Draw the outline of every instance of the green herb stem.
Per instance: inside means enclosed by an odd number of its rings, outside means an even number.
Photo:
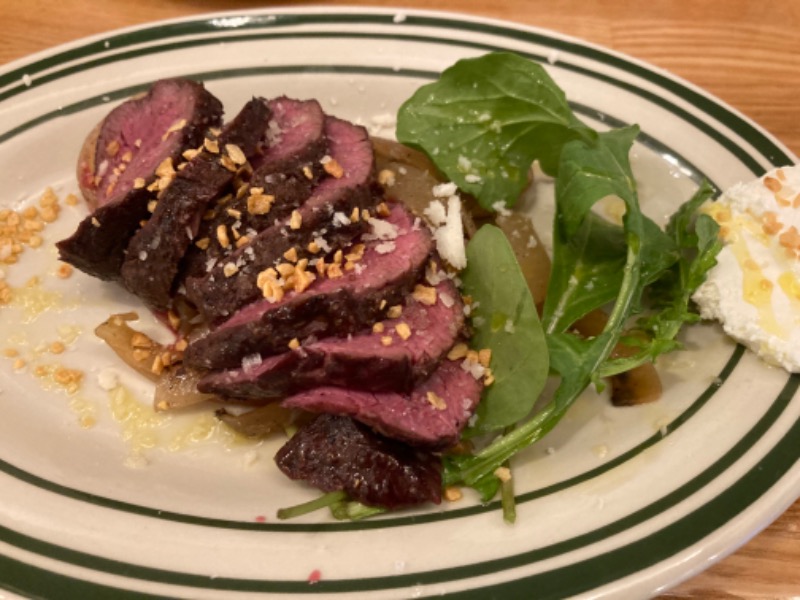
[[[324,508],[328,507],[347,500],[347,494],[343,491],[334,491],[323,495],[311,501],[290,507],[279,509],[277,512],[278,519],[285,520],[298,517],[315,511]]]

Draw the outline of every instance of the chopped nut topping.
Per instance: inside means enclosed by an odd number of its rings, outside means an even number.
[[[226,226],[223,223],[217,226],[216,232],[217,240],[221,247],[226,248],[230,247],[230,241],[228,235]]]
[[[360,219],[360,210],[358,206],[354,207],[351,213],[350,218],[351,223],[355,223],[359,221]]]
[[[382,185],[386,187],[391,187],[395,185],[396,179],[394,171],[387,169],[382,169],[378,174],[378,182]]]
[[[390,346],[393,342],[391,336],[382,336],[381,339],[381,344],[384,346]]]
[[[159,177],[170,177],[175,175],[175,171],[173,166],[172,157],[167,157],[156,167],[155,174]]]
[[[496,469],[493,474],[501,481],[505,483],[512,479],[512,475],[510,469],[506,467],[501,466]]]
[[[329,160],[322,161],[324,171],[333,177],[338,179],[344,176],[344,170],[340,164],[333,158],[329,158]]]
[[[452,486],[447,486],[444,490],[443,494],[445,499],[450,502],[454,502],[462,499],[463,495],[462,491],[458,487]]]
[[[107,144],[105,149],[107,154],[112,157],[116,156],[120,148],[119,140],[113,140]]]
[[[283,256],[288,262],[296,263],[298,259],[297,249],[294,247],[292,247],[283,254]]]
[[[170,134],[182,130],[186,125],[186,119],[180,119],[174,123],[167,129],[165,133],[162,137],[162,141],[167,139]]]
[[[310,180],[314,177],[312,169],[308,165],[304,165],[306,166],[303,166],[302,171],[305,177]]]
[[[298,339],[299,338],[294,338],[288,343],[288,347],[293,350],[294,350],[300,347],[300,343]]]
[[[261,215],[269,213],[275,198],[273,195],[267,195],[260,193],[254,193],[252,189],[247,200],[247,209],[250,214],[257,215]]]
[[[188,161],[192,160],[194,158],[200,153],[200,149],[187,149],[182,153],[182,157]]]
[[[136,177],[134,181],[133,186],[135,189],[140,189],[145,187],[146,183],[145,179],[140,177]]]
[[[92,217],[91,220],[91,222],[93,226],[99,228],[101,225],[99,221],[96,217]]]
[[[377,207],[377,212],[378,216],[383,217],[388,217],[390,214],[390,210],[385,202],[381,202]]]
[[[296,230],[300,228],[302,224],[302,217],[301,213],[297,210],[293,210],[291,214],[289,225],[291,229]]]
[[[209,152],[213,154],[219,154],[219,145],[217,140],[213,140],[208,138],[204,138],[203,147]]]
[[[148,202],[147,209],[151,214],[155,211],[158,201],[156,200],[151,200]]]
[[[395,330],[402,340],[406,340],[410,337],[412,332],[407,323],[401,322],[395,326]]]
[[[229,171],[236,172],[238,168],[234,161],[227,155],[222,154],[219,160],[220,164]]]
[[[237,239],[235,244],[236,248],[240,248],[250,242],[250,240],[248,236],[241,236]]]
[[[333,262],[335,264],[341,264],[343,260],[343,252],[340,248],[334,253]]]
[[[487,348],[486,349],[482,349],[478,351],[478,363],[485,367],[489,367],[491,360],[492,353],[491,349]]]
[[[494,376],[490,368],[486,368],[483,383],[484,381],[484,386],[487,387],[493,384],[495,380]]]
[[[227,262],[223,267],[223,272],[226,277],[230,277],[237,273],[239,270],[238,266],[232,262]]]
[[[154,344],[153,340],[146,335],[140,332],[133,333],[131,340],[131,345],[135,348],[152,348]]]
[[[134,349],[132,353],[134,359],[139,362],[142,362],[149,357],[152,353],[148,350],[142,349]]]
[[[165,366],[161,355],[156,355],[151,366],[151,372],[158,375],[163,372]]]
[[[435,305],[437,301],[437,293],[435,288],[419,284],[415,286],[412,296],[414,299],[422,304],[429,306]]]
[[[247,161],[246,157],[243,151],[237,145],[233,144],[228,144],[224,147],[227,154],[236,165],[244,165]]]
[[[361,211],[361,217],[362,221],[367,222],[370,220],[371,216],[369,210],[365,209]]]
[[[320,247],[319,246],[316,242],[313,241],[308,244],[307,248],[308,252],[313,253],[311,254],[316,254],[320,251]]]
[[[287,277],[292,274],[293,274],[295,270],[295,266],[289,263],[282,263],[276,266],[277,272],[283,277]]]
[[[450,360],[458,360],[462,359],[466,357],[468,352],[468,346],[464,343],[458,343],[448,352],[447,357]]]
[[[771,177],[766,177],[763,181],[765,187],[774,193],[779,192],[783,187],[781,183],[778,179]]]
[[[342,268],[340,264],[333,263],[328,266],[326,270],[326,274],[328,278],[332,279],[344,276],[343,275]]]
[[[372,331],[375,333],[381,333],[383,332],[385,328],[383,323],[381,322],[377,322],[373,324]]]
[[[397,318],[401,316],[403,309],[402,305],[395,305],[390,307],[387,311],[387,317],[391,319]]]
[[[428,391],[426,395],[428,402],[437,410],[445,410],[447,407],[446,401],[432,391]]]
[[[60,264],[56,271],[57,278],[66,279],[72,276],[74,269],[71,265],[67,264]]]
[[[206,250],[209,247],[210,243],[210,238],[206,237],[200,239],[195,242],[196,247],[197,247],[202,250]]]

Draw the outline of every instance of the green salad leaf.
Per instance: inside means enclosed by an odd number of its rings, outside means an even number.
[[[547,345],[532,296],[512,249],[504,233],[494,225],[484,225],[470,241],[467,247],[467,268],[460,274],[464,293],[479,301],[474,310],[472,346],[476,348],[490,348],[492,353],[491,367],[494,381],[485,391],[477,411],[477,420],[468,435],[497,431],[517,422],[529,413],[545,385],[549,371]]]
[[[512,207],[528,181],[528,173],[533,160],[538,160],[545,172],[555,174],[562,145],[571,139],[592,139],[596,133],[574,116],[563,92],[541,66],[517,55],[508,53],[493,53],[478,58],[461,60],[443,72],[439,80],[421,87],[399,109],[397,121],[398,141],[423,150],[447,177],[465,191],[475,196],[483,207],[489,209],[498,201]]]

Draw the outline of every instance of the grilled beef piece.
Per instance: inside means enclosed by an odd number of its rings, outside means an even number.
[[[131,239],[121,271],[122,282],[128,290],[140,297],[147,304],[156,309],[167,309],[171,304],[173,284],[182,258],[197,233],[200,221],[210,202],[222,194],[235,176],[237,165],[257,152],[270,113],[264,99],[252,99],[231,123],[227,124],[217,140],[191,159],[175,176],[160,196],[152,216]],[[240,151],[230,156],[227,146],[235,145]]]
[[[349,416],[371,427],[385,436],[417,446],[441,450],[458,442],[460,433],[478,404],[483,384],[457,362],[445,360],[428,380],[419,385],[409,394],[390,392],[370,392],[329,386],[316,388],[299,393],[284,400],[281,406],[314,412]]]
[[[321,415],[302,428],[278,451],[275,460],[282,472],[293,480],[304,480],[325,492],[344,490],[349,497],[364,504],[392,509],[428,502],[441,503],[441,460],[432,454],[413,449],[403,444],[382,437],[348,418],[329,415]]]
[[[212,369],[241,367],[243,357],[259,354],[263,356],[286,351],[287,345],[292,339],[306,340],[309,336],[349,335],[385,317],[387,309],[401,302],[417,281],[433,248],[430,232],[425,228],[415,228],[413,216],[401,205],[393,205],[387,219],[374,221],[380,229],[385,229],[398,236],[391,240],[371,239],[366,242],[363,254],[355,269],[345,271],[341,278],[318,278],[303,293],[288,292],[281,300],[274,302],[264,299],[246,306],[215,330],[191,343],[184,354],[184,362],[191,367]]]
[[[216,264],[204,277],[193,277],[186,280],[187,296],[209,322],[216,322],[231,315],[239,308],[261,297],[261,291],[256,284],[258,273],[282,260],[282,255],[291,248],[295,249],[299,258],[313,257],[307,246],[317,237],[323,238],[332,249],[343,247],[366,228],[363,221],[350,222],[349,217],[355,207],[361,210],[373,207],[377,199],[372,189],[374,160],[371,144],[364,129],[332,117],[325,119],[325,132],[328,140],[329,168],[334,173],[321,181],[310,198],[297,209],[300,219],[293,224],[287,219],[259,232],[249,243],[238,249]],[[225,266],[232,263],[238,268],[237,277],[225,277]],[[341,167],[341,171],[336,171],[335,166]]]
[[[211,215],[202,219],[197,239],[209,239],[209,245],[202,250],[194,245],[190,246],[185,257],[183,271],[185,277],[200,277],[205,275],[209,260],[216,260],[236,249],[231,245],[223,248],[215,233],[221,225],[232,233],[250,237],[279,221],[285,219],[308,198],[325,172],[320,161],[327,151],[327,140],[324,133],[325,114],[316,100],[301,101],[280,97],[267,102],[272,114],[265,132],[266,147],[262,154],[255,156],[250,163],[253,172],[247,184],[211,209]],[[265,211],[263,202],[270,208]]]
[[[429,377],[445,353],[451,348],[462,331],[464,323],[463,308],[458,290],[448,278],[435,287],[421,287],[416,296],[426,301],[418,301],[409,295],[401,316],[381,322],[380,327],[366,330],[347,338],[333,337],[310,343],[292,351],[268,358],[244,368],[211,373],[197,383],[200,391],[237,399],[256,399],[281,398],[298,391],[323,385],[375,391],[409,392],[418,384]],[[405,339],[398,333],[406,334],[405,325],[410,335]],[[429,290],[432,296],[422,296],[423,290]]]
[[[83,193],[93,213],[81,222],[72,236],[57,243],[61,259],[94,276],[107,280],[119,279],[125,248],[143,220],[149,217],[147,206],[154,195],[145,188],[156,180],[155,169],[167,158],[176,163],[184,151],[200,144],[206,131],[221,124],[222,104],[198,83],[182,79],[170,79],[156,82],[145,95],[127,101],[109,113],[88,140],[78,166],[78,180]],[[145,185],[137,188],[134,184],[138,178]]]

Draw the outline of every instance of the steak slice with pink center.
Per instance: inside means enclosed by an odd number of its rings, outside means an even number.
[[[291,339],[305,340],[310,336],[320,337],[333,335],[346,336],[383,319],[391,306],[401,303],[420,278],[433,247],[430,233],[426,227],[416,227],[414,217],[401,204],[393,204],[386,221],[375,219],[374,223],[397,236],[390,240],[373,239],[366,241],[362,258],[353,269],[336,278],[318,278],[303,292],[289,292],[279,301],[263,299],[246,306],[209,334],[192,342],[186,350],[184,361],[188,366],[207,369],[238,368],[245,357],[256,355],[263,356],[285,352]]]
[[[253,99],[247,103],[233,121],[226,125],[218,139],[210,143],[187,163],[186,167],[177,171],[175,177],[161,193],[151,217],[131,239],[121,271],[123,285],[154,309],[167,309],[171,305],[173,285],[186,250],[196,237],[201,219],[210,203],[221,195],[232,182],[238,167],[236,160],[240,162],[253,156],[258,149],[269,115],[269,110],[264,99]],[[238,152],[229,153],[228,146],[237,146]]]
[[[378,326],[352,336],[326,338],[285,353],[249,363],[243,368],[211,373],[199,381],[199,391],[237,399],[256,399],[281,398],[298,391],[324,385],[375,391],[409,392],[418,384],[429,377],[442,358],[455,343],[464,328],[463,304],[453,282],[446,278],[435,287],[423,286],[417,290],[429,290],[431,294],[415,294],[421,301],[409,294],[400,317],[379,322]]]
[[[480,399],[483,383],[461,367],[459,362],[444,360],[428,380],[419,385],[409,394],[393,392],[371,392],[330,386],[311,389],[292,396],[282,401],[282,406],[313,412],[349,416],[369,426],[383,435],[412,445],[440,449],[450,446],[458,442],[460,433],[472,415]]]
[[[365,229],[365,223],[357,219],[351,222],[349,218],[354,208],[360,210],[372,208],[377,201],[372,189],[374,164],[373,151],[365,129],[332,117],[327,117],[325,123],[331,175],[322,180],[309,199],[297,209],[298,219],[284,219],[261,231],[245,245],[213,264],[205,276],[188,278],[186,282],[186,294],[209,322],[217,322],[231,315],[239,308],[258,299],[262,294],[257,284],[257,277],[260,272],[283,260],[283,254],[292,247],[300,259],[315,257],[307,245],[316,238],[324,239],[326,245],[334,249],[343,247]],[[237,270],[234,277],[226,276],[227,265],[235,265]]]
[[[81,222],[73,235],[57,243],[60,259],[91,275],[107,280],[119,280],[126,247],[142,221],[149,217],[148,206],[154,195],[145,188],[155,181],[157,167],[167,158],[176,165],[184,151],[200,145],[207,130],[220,124],[223,110],[221,103],[198,83],[183,79],[171,79],[155,82],[145,95],[128,100],[113,110],[100,124],[94,151],[78,165],[79,184],[93,212]]]

